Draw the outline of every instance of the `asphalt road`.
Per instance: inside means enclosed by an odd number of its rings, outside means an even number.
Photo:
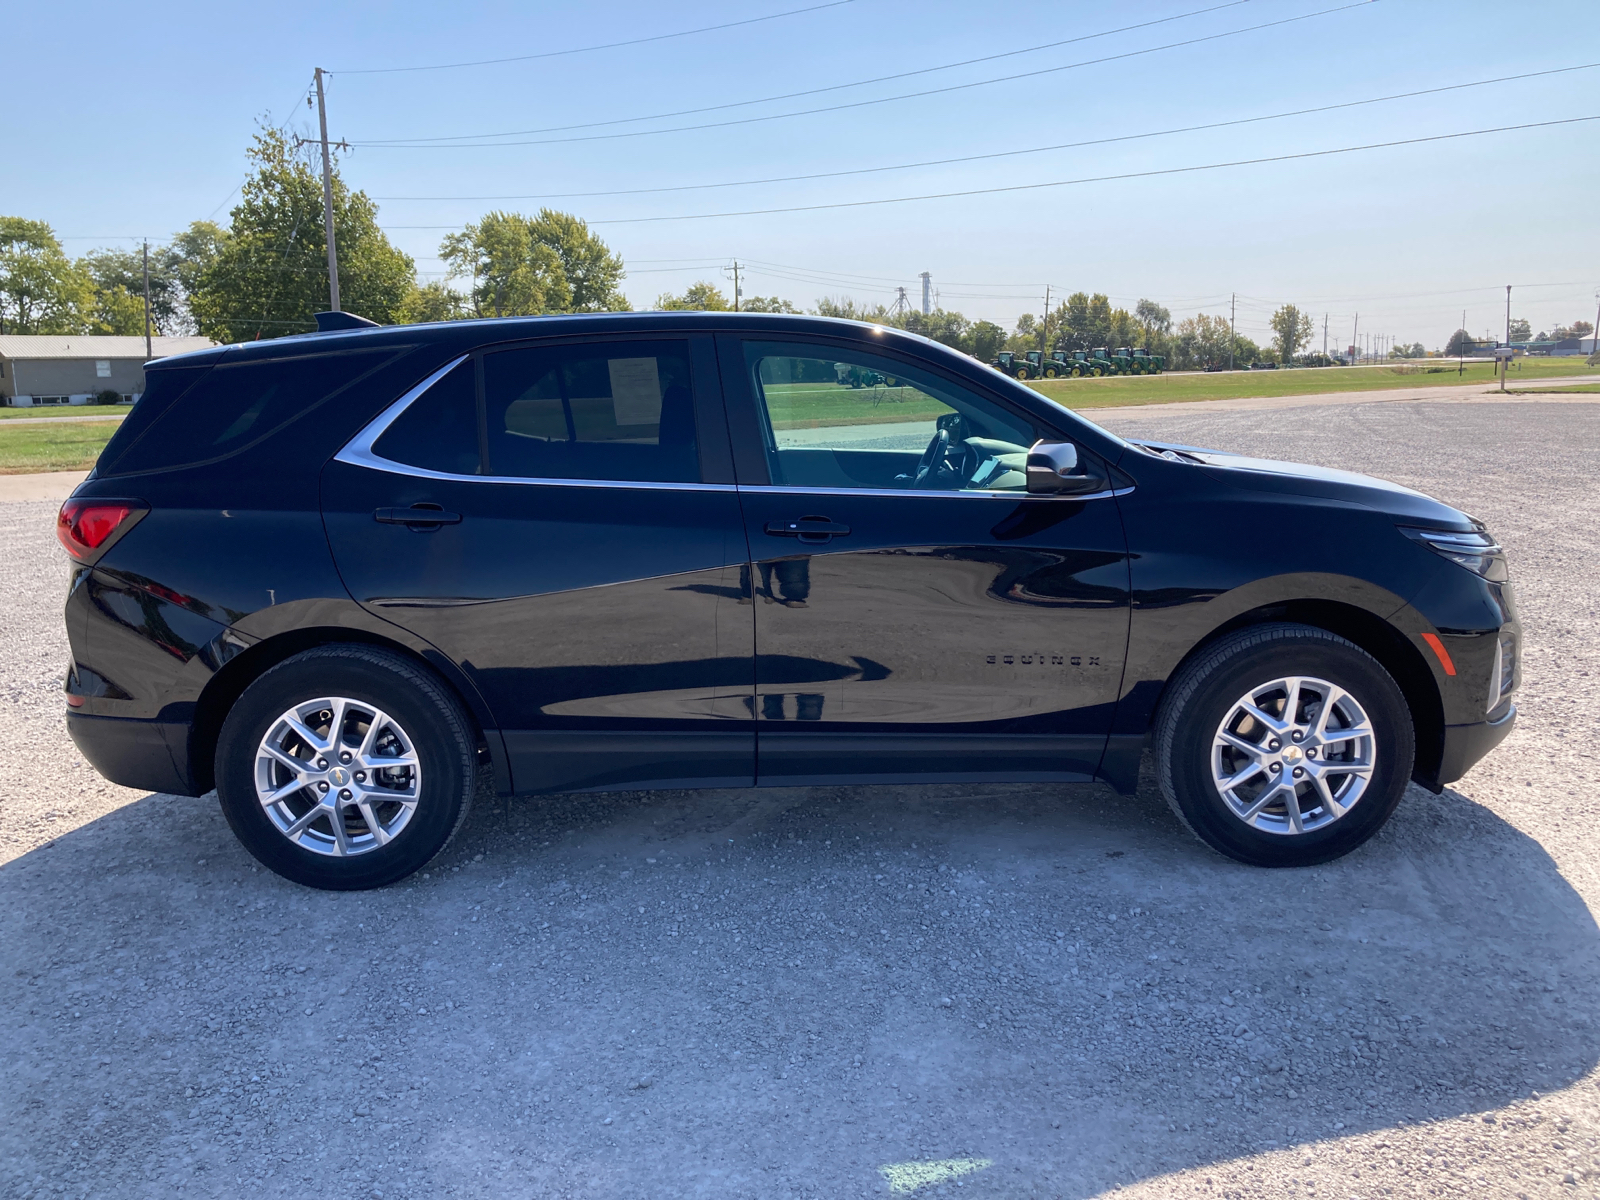
[[[1493,757],[1439,798],[1414,789],[1380,837],[1344,861],[1308,871],[1255,871],[1219,858],[1183,833],[1149,784],[1129,799],[1098,786],[897,787],[617,794],[480,805],[460,842],[428,876],[375,894],[313,894],[257,869],[231,838],[214,800],[148,796],[105,784],[73,753],[60,722],[62,560],[44,500],[0,505],[0,850],[0,1196],[431,1197],[1284,1196],[1597,1195],[1600,833],[1595,821],[1600,527],[1595,515],[1600,404],[1380,403],[1121,418],[1137,434],[1365,470],[1429,491],[1486,519],[1509,547],[1528,639],[1519,728]]]

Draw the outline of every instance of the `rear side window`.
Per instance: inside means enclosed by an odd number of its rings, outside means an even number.
[[[104,455],[102,473],[122,474],[197,465],[232,454],[261,440],[394,358],[397,350],[390,349],[348,350],[335,353],[218,365],[128,442],[114,460]]]
[[[373,445],[373,453],[387,460],[432,471],[462,475],[478,473],[480,461],[477,412],[475,364],[470,360],[463,362],[408,406]]]
[[[582,479],[652,482],[694,482],[699,478],[688,345],[678,341],[644,341],[508,350],[483,356],[487,460],[483,473],[503,477]]]
[[[96,471],[101,476],[113,473],[124,453],[140,439],[144,433],[213,368],[208,364],[204,366],[179,366],[147,368],[144,391],[99,456]]]

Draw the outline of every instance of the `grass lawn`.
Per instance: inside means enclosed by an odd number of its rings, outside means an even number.
[[[1407,366],[1365,367],[1165,374],[1157,376],[1130,376],[1035,382],[1027,385],[1071,409],[1257,397],[1269,397],[1470,384],[1492,385],[1499,379],[1491,363],[1468,364],[1461,375],[1450,361],[1434,359]],[[1559,359],[1526,359],[1510,371],[1508,388],[1545,378],[1591,375],[1600,380],[1600,368],[1588,368],[1580,357]]]
[[[93,465],[104,446],[119,427],[119,421],[26,425],[0,429],[0,474],[11,474],[88,469]]]
[[[951,409],[913,387],[880,387],[855,389],[828,383],[764,384],[772,426],[776,429],[816,428],[823,426],[852,425],[932,420]]]
[[[124,416],[133,409],[131,405],[123,404],[107,405],[57,405],[26,407],[0,407],[0,420],[29,418],[52,417]]]

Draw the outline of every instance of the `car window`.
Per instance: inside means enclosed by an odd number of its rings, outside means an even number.
[[[373,445],[373,453],[381,458],[406,465],[451,474],[478,474],[480,462],[475,363],[469,359],[456,367],[405,408]]]
[[[172,404],[106,466],[117,474],[188,466],[214,460],[254,444],[395,358],[397,351],[392,349],[344,350],[334,353],[216,365]]]
[[[746,342],[746,360],[763,424],[772,483],[785,486],[957,491],[1026,491],[1025,465],[1028,448],[1042,435],[1028,419],[930,372],[866,352],[788,342]]]
[[[499,476],[656,482],[693,482],[699,478],[688,345],[675,340],[516,349],[489,354],[483,359],[488,461],[484,473]]]

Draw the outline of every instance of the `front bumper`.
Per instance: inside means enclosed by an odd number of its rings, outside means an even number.
[[[148,792],[182,795],[199,795],[183,764],[188,764],[188,724],[122,717],[98,716],[69,711],[67,715],[68,734],[89,763],[109,781]]]
[[[1509,734],[1515,722],[1517,711],[1514,704],[1499,718],[1472,724],[1445,726],[1438,781],[1441,786],[1458,781]]]

